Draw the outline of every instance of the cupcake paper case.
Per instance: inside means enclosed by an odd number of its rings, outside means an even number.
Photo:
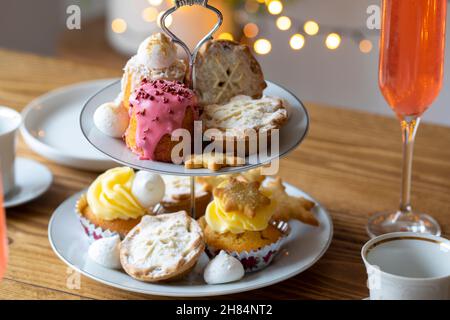
[[[257,250],[245,251],[239,252],[235,251],[225,250],[228,254],[234,257],[239,260],[242,264],[246,273],[251,272],[258,271],[268,266],[272,262],[275,257],[280,251],[282,247],[286,242],[288,238],[290,231],[289,225],[286,223],[278,223],[278,224],[274,222],[273,225],[277,227],[283,234],[276,242],[265,246]],[[210,245],[206,244],[206,248],[205,251],[211,259],[217,255],[222,249],[217,249]]]
[[[160,202],[164,194],[164,183],[161,176],[142,171],[134,172],[134,170],[128,167],[118,167],[107,170],[95,179],[91,184],[86,193],[81,196],[76,205],[76,211],[78,215],[82,226],[90,241],[115,235],[119,235],[122,238],[134,227],[139,223],[142,217],[148,214],[152,214],[155,205]]]
[[[102,238],[105,238],[114,236],[119,235],[119,233],[111,231],[107,229],[105,230],[89,221],[88,219],[84,217],[82,213],[84,209],[88,206],[87,199],[84,193],[77,202],[75,210],[79,218],[82,227],[89,240],[89,243],[91,243]]]

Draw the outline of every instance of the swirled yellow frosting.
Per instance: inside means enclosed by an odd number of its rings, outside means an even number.
[[[131,191],[133,182],[135,175],[133,169],[126,167],[117,167],[107,171],[98,177],[90,186],[87,193],[87,201],[90,208],[95,215],[104,220],[110,220],[121,219],[125,220],[138,218],[146,214],[146,211],[133,196]]]
[[[261,231],[267,228],[270,220],[276,207],[276,202],[272,199],[270,205],[258,209],[254,217],[250,217],[239,211],[226,211],[220,199],[216,198],[206,208],[205,219],[210,228],[217,233],[223,233],[230,232],[236,234],[242,233],[246,231]],[[270,198],[270,194],[263,192],[263,194]]]

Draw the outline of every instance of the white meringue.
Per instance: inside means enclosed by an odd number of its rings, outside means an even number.
[[[108,237],[97,240],[90,245],[88,252],[90,259],[106,268],[113,269],[121,269],[120,254],[120,247],[119,249],[120,241],[120,237],[117,235],[112,237]]]
[[[162,69],[167,68],[174,64],[177,59],[177,51],[176,47],[167,36],[161,33],[157,33],[152,35],[143,41],[140,45],[137,52],[137,58],[138,62],[152,69]]]
[[[121,138],[125,132],[129,124],[129,118],[128,111],[120,104],[113,102],[109,102],[101,105],[97,108],[95,112],[93,117],[95,126],[103,133],[109,136],[116,138]]]
[[[211,284],[218,284],[231,282],[239,280],[244,276],[245,272],[241,262],[237,259],[228,254],[223,250],[208,263],[204,271],[204,279],[206,283]]]
[[[165,185],[163,180],[160,175],[156,174],[146,171],[138,171],[135,175],[135,177],[133,181],[131,190],[132,194],[136,199],[144,208],[148,209],[153,206],[160,202],[164,196],[165,192]]]

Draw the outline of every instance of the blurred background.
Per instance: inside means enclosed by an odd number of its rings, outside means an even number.
[[[249,44],[261,63],[267,79],[280,83],[296,93],[304,101],[394,116],[379,92],[377,81],[379,31],[369,29],[367,23],[374,12],[371,6],[380,4],[381,0],[210,0],[209,2],[222,10],[226,21],[217,36]],[[93,0],[2,0],[0,4],[0,47],[68,59],[88,64],[120,69],[135,52],[139,43],[151,33],[158,30],[158,16],[172,4],[167,0]],[[191,46],[215,24],[215,15],[196,7],[179,10],[173,17],[170,28]],[[425,115],[424,120],[450,126],[449,66],[447,62],[443,90],[433,106]],[[74,11],[74,4],[80,8],[80,29],[69,29],[67,24]],[[448,49],[446,58],[450,58]]]

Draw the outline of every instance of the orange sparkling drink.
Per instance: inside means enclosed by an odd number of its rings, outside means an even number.
[[[443,77],[445,38],[447,0],[383,0],[383,10],[380,49],[379,84],[382,93],[389,104],[399,117],[410,116],[420,116],[433,102],[441,89]]]

